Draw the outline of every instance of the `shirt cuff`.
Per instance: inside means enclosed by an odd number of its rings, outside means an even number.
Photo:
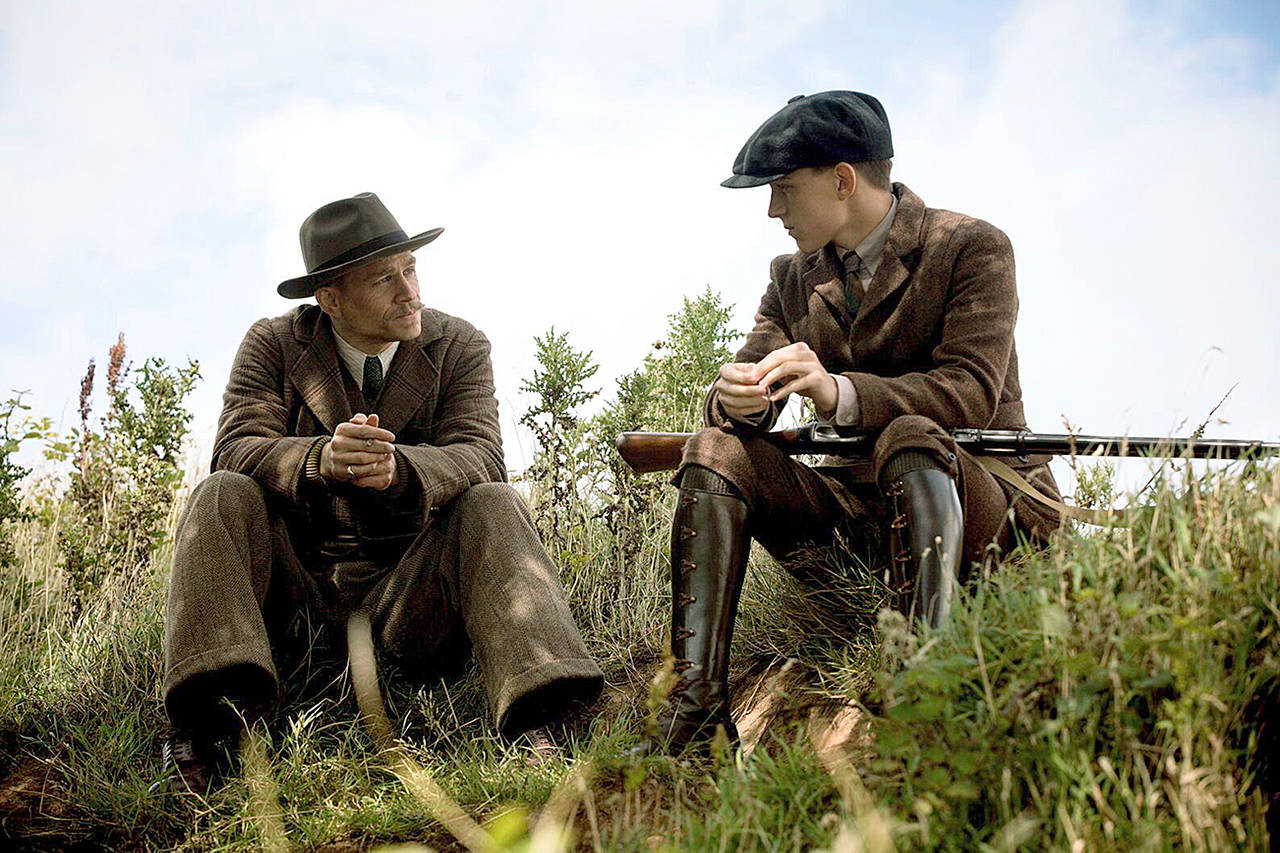
[[[837,403],[835,411],[830,418],[823,418],[819,414],[819,419],[822,423],[839,427],[854,426],[858,424],[860,414],[856,390],[851,380],[843,374],[833,374],[837,388]]]

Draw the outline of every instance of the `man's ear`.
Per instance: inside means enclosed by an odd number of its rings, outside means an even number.
[[[836,164],[833,170],[836,180],[836,188],[837,196],[840,201],[845,201],[856,192],[858,180],[857,172],[850,163],[843,162]]]
[[[322,311],[331,317],[335,314],[339,307],[340,296],[337,291],[337,288],[331,285],[324,285],[316,289],[314,296]]]

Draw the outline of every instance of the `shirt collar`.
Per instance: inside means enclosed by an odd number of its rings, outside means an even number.
[[[363,392],[363,381],[365,360],[368,355],[344,339],[335,329],[334,334],[335,343],[340,357],[358,386]],[[381,362],[384,376],[388,373],[391,362],[399,346],[400,341],[392,341],[377,356]]]
[[[898,197],[891,193],[891,205],[884,217],[853,250],[839,249],[838,253],[842,261],[848,266],[847,259],[853,252],[862,263],[861,277],[868,279],[873,276],[880,263],[884,247],[898,207]]]

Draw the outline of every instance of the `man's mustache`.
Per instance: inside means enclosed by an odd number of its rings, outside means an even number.
[[[419,312],[423,309],[423,303],[419,300],[415,299],[407,305],[405,309],[397,312],[392,317],[400,317]]]

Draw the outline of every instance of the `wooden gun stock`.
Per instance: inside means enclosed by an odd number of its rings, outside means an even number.
[[[623,432],[616,437],[615,445],[619,453],[630,467],[637,473],[647,473],[675,469],[679,466],[685,444],[691,437],[693,433]]]

